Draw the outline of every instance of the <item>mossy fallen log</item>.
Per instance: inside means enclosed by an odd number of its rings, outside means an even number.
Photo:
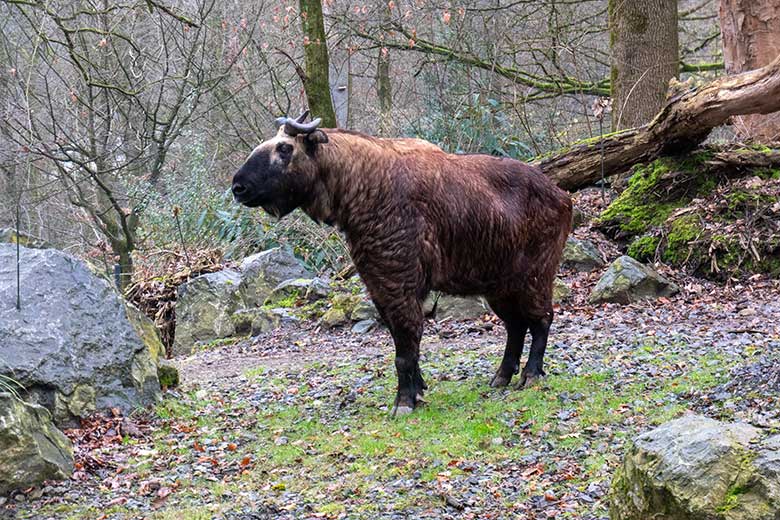
[[[595,183],[601,178],[602,162],[605,176],[624,172],[634,165],[649,162],[664,155],[679,155],[695,149],[703,142],[714,128],[726,123],[732,116],[758,113],[765,114],[780,110],[780,55],[774,61],[765,67],[737,75],[722,77],[704,86],[671,92],[664,107],[649,124],[642,127],[582,142],[562,152],[540,158],[535,163],[562,188],[572,191]]]

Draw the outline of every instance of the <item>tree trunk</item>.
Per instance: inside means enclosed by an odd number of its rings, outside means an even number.
[[[112,249],[119,259],[118,263],[120,267],[119,278],[119,288],[121,293],[123,294],[132,281],[133,271],[132,249],[123,241],[114,241],[112,244]]]
[[[322,117],[324,127],[333,128],[338,127],[330,90],[329,77],[329,60],[321,0],[300,0],[300,8],[301,20],[304,38],[305,72],[303,83],[312,117]]]
[[[723,41],[724,60],[727,73],[734,74],[755,69],[767,65],[780,53],[780,0],[721,0],[720,9],[720,22]],[[766,142],[780,142],[780,112],[766,115],[746,115],[734,117],[733,123],[736,132],[742,139]]]
[[[677,0],[609,0],[610,41],[612,57],[611,92],[613,103],[613,131],[636,127],[648,123],[663,105],[670,79],[678,77],[679,69],[679,54],[677,16]]]
[[[780,55],[772,63],[760,69],[718,79],[705,86],[674,93],[669,97],[666,104],[649,125],[605,137],[603,141],[596,138],[574,146],[568,151],[542,158],[535,163],[561,187],[568,190],[575,190],[594,183],[601,178],[601,148],[603,143],[605,175],[610,175],[626,171],[635,164],[652,160],[660,156],[684,153],[696,147],[708,136],[712,129],[727,122],[732,116],[750,114],[766,114],[780,110]]]
[[[387,47],[381,47],[378,54],[377,73],[377,93],[379,101],[380,119],[380,126],[381,134],[384,135],[388,132],[391,124],[392,94],[390,78],[390,66],[389,53]]]

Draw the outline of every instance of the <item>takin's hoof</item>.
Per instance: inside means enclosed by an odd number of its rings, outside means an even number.
[[[516,389],[525,389],[530,388],[541,382],[545,377],[545,373],[539,374],[522,374],[520,379],[517,385],[516,384]]]
[[[391,416],[396,417],[407,415],[413,413],[414,409],[413,407],[406,405],[395,405],[392,411]]]
[[[496,388],[505,387],[509,385],[512,376],[505,376],[501,374],[497,373],[493,377],[490,382],[490,387]]]
[[[427,403],[423,398],[423,391],[419,390],[414,399],[413,403],[407,398],[401,399],[397,399],[392,410],[391,415],[393,417],[411,414],[415,409]]]

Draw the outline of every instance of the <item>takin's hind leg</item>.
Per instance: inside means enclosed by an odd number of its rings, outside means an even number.
[[[490,382],[490,387],[503,387],[508,385],[512,377],[519,372],[520,364],[520,358],[522,354],[525,338],[528,328],[528,323],[519,311],[516,302],[509,300],[497,300],[489,299],[489,305],[504,323],[507,331],[507,339],[503,358],[495,374]]]
[[[528,320],[530,330],[532,337],[531,347],[528,360],[522,371],[520,379],[516,388],[528,388],[546,375],[543,369],[543,359],[547,344],[550,326],[552,325],[553,314],[551,310],[546,317],[540,318],[533,318]]]

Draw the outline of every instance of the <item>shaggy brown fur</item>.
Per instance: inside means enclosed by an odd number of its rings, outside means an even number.
[[[571,198],[551,182],[540,170],[514,160],[482,155],[452,155],[427,142],[414,139],[380,139],[342,130],[324,130],[328,142],[313,145],[306,135],[286,136],[281,129],[277,137],[259,146],[233,180],[244,190],[237,198],[248,205],[260,205],[280,217],[298,206],[315,220],[337,225],[346,235],[352,259],[383,319],[387,321],[396,346],[396,364],[399,380],[396,409],[404,413],[414,408],[425,389],[418,363],[423,321],[422,302],[431,289],[458,295],[483,295],[508,328],[508,340],[503,360],[491,384],[502,387],[517,373],[526,330],[532,333],[531,352],[520,382],[525,385],[543,374],[542,361],[552,316],[552,285],[571,223]],[[293,143],[291,157],[280,161],[276,151],[285,151],[284,143]],[[251,199],[252,193],[264,193],[262,198]]]

